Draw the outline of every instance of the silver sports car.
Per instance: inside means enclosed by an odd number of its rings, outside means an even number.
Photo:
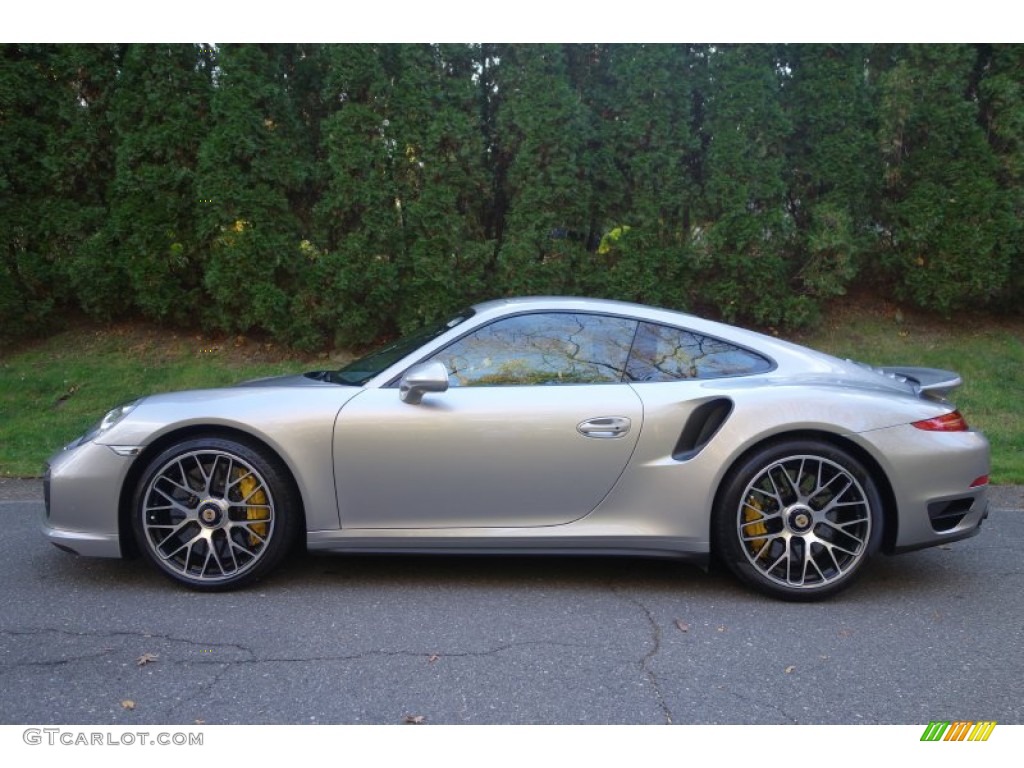
[[[827,597],[848,586],[874,552],[896,553],[950,542],[976,534],[987,510],[988,444],[944,398],[962,382],[954,372],[918,368],[871,368],[749,331],[671,311],[618,302],[572,298],[526,298],[485,302],[335,370],[251,381],[231,388],[154,395],[120,406],[50,460],[46,477],[45,537],[62,549],[87,556],[120,557],[140,552],[169,578],[198,590],[227,590],[266,576],[297,544],[318,552],[629,554],[708,560],[714,554],[745,583],[778,598],[805,600]]]

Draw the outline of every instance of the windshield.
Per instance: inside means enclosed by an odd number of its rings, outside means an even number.
[[[467,309],[441,323],[428,326],[387,344],[349,363],[340,369],[329,374],[329,380],[335,383],[348,385],[361,386],[390,366],[428,342],[465,321],[475,313],[472,309]]]

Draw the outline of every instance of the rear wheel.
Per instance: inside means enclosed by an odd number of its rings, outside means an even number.
[[[275,458],[245,443],[219,438],[184,440],[153,459],[138,487],[133,514],[133,528],[140,549],[161,572],[181,584],[203,591],[223,590],[245,585],[269,573],[287,553],[296,534],[298,504],[290,480]]]
[[[718,554],[741,580],[770,595],[789,600],[813,600],[828,597],[849,586],[881,539],[882,520],[880,495],[869,473],[854,456],[835,446],[817,441],[787,441],[766,446],[746,458],[730,473],[714,515],[714,532]]]

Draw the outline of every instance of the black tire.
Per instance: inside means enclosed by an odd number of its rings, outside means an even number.
[[[829,597],[850,586],[881,540],[883,521],[881,496],[869,472],[857,458],[837,446],[814,440],[794,440],[768,444],[741,459],[726,478],[714,512],[712,534],[717,554],[739,579],[765,594],[789,601],[811,601]]]
[[[162,573],[180,584],[201,591],[221,591],[240,587],[266,576],[288,553],[298,533],[299,505],[294,485],[276,457],[246,443],[219,437],[187,439],[168,448],[152,460],[137,486],[132,513],[133,530],[140,551]]]

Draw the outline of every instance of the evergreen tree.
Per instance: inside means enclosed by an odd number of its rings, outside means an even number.
[[[481,280],[491,250],[484,234],[484,206],[489,190],[482,166],[483,135],[476,121],[477,100],[473,78],[476,53],[469,46],[393,45],[389,46],[346,46],[332,49],[328,99],[341,105],[325,122],[326,159],[332,175],[319,211],[328,228],[327,252],[321,266],[339,317],[341,337],[364,342],[384,331],[409,330],[447,314],[482,294]]]
[[[500,172],[507,186],[500,197],[506,202],[498,254],[497,292],[507,294],[564,293],[573,290],[576,270],[586,268],[587,243],[591,236],[589,190],[585,183],[588,173],[586,148],[589,137],[587,112],[569,83],[565,53],[558,45],[510,45],[497,47],[496,55],[501,64],[495,79],[497,91],[496,133]]]
[[[55,141],[49,147],[53,161],[51,167],[62,169],[61,178],[54,190],[51,204],[66,215],[61,228],[67,235],[61,257],[70,295],[60,299],[74,302],[91,315],[102,317],[123,314],[132,309],[126,295],[123,266],[109,248],[100,246],[109,217],[108,199],[115,172],[116,139],[112,127],[111,111],[122,65],[125,45],[64,45],[56,47],[56,58],[63,74],[60,78],[68,92],[59,102],[66,117]]]
[[[302,45],[241,45],[218,47],[209,129],[200,150],[197,197],[203,201],[199,218],[201,236],[209,251],[203,286],[211,300],[203,304],[204,319],[219,328],[241,332],[260,328],[290,342],[309,344],[317,342],[309,314],[294,307],[298,277],[316,253],[310,241],[311,221],[309,186],[315,182],[313,138],[301,106],[308,101],[304,89],[317,88],[316,78],[309,71],[319,66]]]
[[[881,168],[876,147],[876,128],[867,73],[868,48],[860,45],[795,45],[785,47],[787,77],[783,91],[784,104],[794,129],[787,144],[788,209],[796,228],[792,257],[797,279],[794,288],[816,299],[844,294],[876,243],[872,206],[880,190]]]
[[[474,51],[467,46],[450,45],[442,46],[400,46],[392,96],[395,118],[388,127],[397,142],[391,165],[396,194],[397,225],[401,228],[400,251],[396,254],[399,280],[398,323],[404,331],[447,315],[484,295],[483,276],[494,246],[484,238],[481,203],[487,200],[488,184],[482,168],[483,136],[475,118],[476,99],[473,81]]]
[[[314,273],[322,302],[317,317],[325,331],[333,323],[336,343],[367,343],[383,332],[396,330],[389,326],[399,296],[396,255],[401,249],[400,213],[392,169],[398,144],[391,132],[391,63],[395,49],[389,46],[345,45],[325,47],[324,54],[328,63],[323,92],[324,101],[334,108],[323,121],[322,138],[327,176],[324,193],[316,209],[323,249]]]
[[[700,55],[689,45],[625,45],[608,47],[609,65],[607,99],[595,111],[601,114],[602,151],[613,160],[615,172],[594,196],[606,202],[596,253],[591,257],[595,268],[582,271],[585,293],[684,308],[691,303],[690,293],[694,289],[689,240],[693,207],[698,195],[693,159],[699,157],[700,141],[696,133],[693,105],[698,86],[694,70]]]
[[[1024,309],[1019,297],[1024,293],[1024,46],[1016,45],[981,46],[979,61],[980,82],[978,86],[982,124],[997,162],[996,173],[997,183],[1009,209],[1009,214],[1005,219],[1001,239],[1001,248],[1009,261],[1007,282],[997,298],[999,305],[1020,312]]]
[[[46,315],[52,306],[49,290],[53,269],[47,269],[43,258],[42,227],[38,213],[48,192],[44,158],[58,109],[55,102],[59,95],[50,85],[51,73],[48,52],[41,46],[4,45],[0,69],[0,216],[0,242],[3,246],[0,277],[0,340],[24,334],[31,328],[33,315]]]
[[[197,194],[194,181],[199,149],[210,124],[211,69],[199,65],[212,54],[194,45],[133,45],[127,48],[111,111],[116,147],[116,175],[112,184],[109,224],[104,236],[119,267],[126,271],[135,305],[148,317],[183,322],[196,315],[202,305],[203,245],[197,234],[196,214],[208,203]]]
[[[105,298],[104,285],[109,278],[96,270],[83,270],[77,255],[81,247],[102,225],[105,212],[105,196],[111,173],[112,150],[108,134],[106,111],[110,88],[116,75],[120,52],[119,46],[70,46],[4,45],[0,59],[0,287],[0,337],[12,337],[42,330],[54,308],[72,299],[75,290],[86,307],[101,305]]]
[[[1009,275],[1010,257],[1002,236],[1014,227],[1009,200],[997,183],[999,165],[980,125],[978,101],[971,88],[977,60],[977,49],[970,45],[910,45],[900,52],[899,60],[883,75],[880,136],[886,167],[882,214],[891,254],[888,262],[906,295],[921,307],[947,312],[960,307],[985,304],[1001,292]]]
[[[786,209],[785,152],[791,129],[782,107],[780,79],[785,76],[775,47],[758,45],[714,46],[707,54],[708,84],[703,106],[707,147],[704,159],[702,218],[695,223],[693,244],[707,298],[727,320],[751,320],[759,323],[802,322],[813,309],[813,303],[800,296],[790,296],[791,267],[787,260],[794,225]]]

